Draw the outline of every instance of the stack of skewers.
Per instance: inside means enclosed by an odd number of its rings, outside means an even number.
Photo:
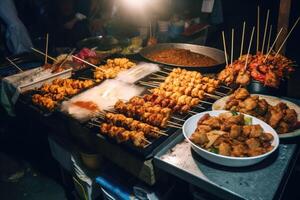
[[[114,139],[119,142],[131,141],[134,146],[143,148],[150,144],[152,140],[154,140],[160,137],[169,136],[166,133],[167,128],[173,128],[180,129],[184,120],[183,118],[190,114],[195,114],[195,112],[191,110],[196,107],[205,109],[198,104],[204,103],[211,104],[211,102],[205,101],[207,98],[214,99],[218,99],[226,94],[217,91],[218,88],[222,87],[229,88],[221,85],[219,80],[203,76],[198,72],[177,68],[170,71],[160,71],[163,75],[153,74],[156,81],[145,82],[139,81],[140,84],[154,88],[149,90],[151,94],[146,94],[142,96],[134,96],[127,102],[120,100],[115,104],[113,110],[103,114],[99,117],[106,122],[101,124],[98,120],[98,124],[92,123],[92,125],[100,126],[100,131],[102,134]],[[180,118],[175,116],[179,114]]]
[[[239,58],[237,60],[233,60],[234,33],[234,29],[232,29],[231,38],[231,48],[230,63],[228,60],[225,35],[222,31],[224,50],[226,62],[226,66],[224,70],[222,70],[218,76],[218,79],[227,85],[237,85],[246,86],[250,84],[252,80],[259,81],[262,85],[273,88],[278,88],[282,80],[289,78],[289,76],[294,70],[295,63],[291,60],[280,54],[281,51],[285,43],[299,21],[300,16],[296,21],[287,35],[283,40],[283,41],[275,52],[274,49],[283,31],[283,28],[281,28],[275,38],[273,43],[271,45],[272,31],[272,25],[269,26],[268,22],[269,20],[269,9],[267,13],[262,43],[261,45],[259,41],[260,37],[259,24],[259,6],[258,8],[258,12],[256,32],[257,33],[256,40],[256,51],[254,54],[250,54],[251,52],[251,47],[255,29],[255,27],[253,27],[248,49],[246,54],[243,54],[244,48],[244,41],[245,35],[246,23],[243,24],[242,39]],[[267,39],[267,30],[269,29],[269,34]]]

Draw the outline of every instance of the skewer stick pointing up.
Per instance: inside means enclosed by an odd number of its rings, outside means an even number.
[[[246,22],[244,20],[243,24],[243,28],[242,35],[241,44],[240,53],[240,57],[241,57],[243,53],[243,50],[244,46],[243,48],[244,43],[244,39],[245,31]]]
[[[224,52],[225,56],[226,66],[228,66],[228,62],[227,49],[226,51],[227,48],[226,47],[225,34],[223,30],[222,32],[223,44],[224,48]]]
[[[233,61],[233,57],[234,55],[233,51],[234,41],[234,29],[232,29],[231,36],[231,62],[230,62],[232,66]]]
[[[247,54],[245,65],[244,69],[246,70],[248,63],[248,59],[251,48],[253,37],[255,29],[255,27],[253,27],[250,40],[248,49]]]
[[[277,51],[275,55],[276,57],[278,54],[281,50],[288,38],[298,23],[300,19],[300,17],[298,17],[298,18],[294,24],[289,32],[286,37]]]
[[[266,52],[268,52],[270,47],[270,43],[272,32],[272,25],[270,25],[269,36],[268,37],[267,50]]]
[[[270,10],[268,10],[267,13],[265,26],[263,40],[262,47],[261,51],[263,55],[265,45],[265,41],[267,32],[268,23]]]
[[[48,45],[49,39],[49,35],[47,32],[46,37],[46,42],[45,55],[45,64],[49,63],[47,62],[48,60]]]
[[[46,54],[41,51],[39,51],[39,50],[32,47],[31,48],[32,50],[42,55],[46,56],[46,55]],[[47,57],[51,59],[52,60],[57,62],[57,59],[54,58],[48,55],[47,56]]]
[[[267,59],[269,55],[272,51],[272,50],[274,47],[283,29],[284,28],[281,28],[276,37],[273,43],[268,52],[264,61],[264,63]]]
[[[19,67],[11,60],[7,57],[6,56],[6,60],[7,60],[15,67],[20,71],[22,72],[23,70]]]
[[[259,42],[260,28],[260,8],[258,5],[257,10],[257,43],[256,52],[260,51],[259,50]]]

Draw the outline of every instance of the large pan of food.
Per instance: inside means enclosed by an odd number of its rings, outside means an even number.
[[[270,126],[257,118],[247,115],[225,111],[207,111],[193,116],[186,121],[183,126],[183,133],[185,137],[191,145],[195,152],[204,158],[212,162],[222,165],[232,167],[239,167],[252,165],[257,163],[268,157],[271,154],[279,147],[279,138],[275,130]]]
[[[199,70],[203,72],[214,72],[219,71],[224,63],[225,63],[224,52],[220,50],[210,47],[191,44],[179,43],[163,43],[143,48],[140,52],[140,55],[150,61],[170,66],[175,67],[181,67],[193,70]]]
[[[300,135],[299,127],[300,115],[300,107],[293,103],[292,102],[275,97],[266,95],[256,94],[251,94],[244,88],[240,88],[234,92],[231,96],[227,96],[220,99],[215,102],[212,107],[213,110],[228,110],[248,114],[256,117],[264,121],[274,128],[278,133],[280,138],[288,138],[298,136]]]

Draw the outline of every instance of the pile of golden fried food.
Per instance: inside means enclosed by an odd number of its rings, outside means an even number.
[[[97,82],[99,82],[105,79],[110,79],[115,78],[118,74],[120,72],[129,69],[137,64],[135,64],[135,63],[126,58],[116,58],[114,59],[108,59],[106,64],[104,65],[99,66],[99,68],[96,68],[95,72],[94,73],[94,78],[95,78]]]
[[[85,80],[65,79],[55,79],[49,84],[47,83],[42,86],[39,90],[42,94],[35,94],[32,96],[32,100],[34,104],[40,105],[48,109],[49,110],[53,110],[57,104],[57,102],[64,99],[65,97],[77,94],[78,93],[83,89],[88,88],[94,85],[94,82],[91,80]]]
[[[195,132],[191,135],[190,140],[197,145],[211,152],[222,155],[226,156],[239,157],[249,157],[261,155],[266,153],[272,150],[273,146],[271,144],[273,140],[273,135],[270,133],[266,133],[260,125],[251,125],[251,118],[244,117],[244,114],[237,114],[229,112],[225,112],[216,117],[210,116],[209,114],[205,114],[202,118],[199,119]]]
[[[266,122],[280,134],[286,133],[294,130],[298,122],[297,118],[297,114],[295,110],[288,107],[285,103],[281,102],[274,106],[270,105],[266,100],[258,97],[259,96],[253,95],[251,96],[249,92],[244,88],[240,88],[234,92],[226,103],[225,109],[228,110],[235,111],[251,115],[256,117]]]

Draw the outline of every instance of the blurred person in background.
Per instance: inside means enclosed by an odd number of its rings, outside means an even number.
[[[54,32],[55,32],[55,36],[57,41],[57,45],[62,46],[75,46],[76,42],[77,42],[82,39],[90,36],[90,33],[88,27],[87,18],[84,14],[77,12],[76,8],[76,4],[75,0],[57,0],[56,2],[54,11],[53,15],[56,19],[55,20],[56,24]]]
[[[13,0],[1,0],[0,3],[0,18],[5,25],[6,32],[5,34],[6,44],[10,52],[15,55],[23,53],[29,51],[32,46],[32,43],[29,35],[26,28],[22,22],[18,17],[18,14],[14,3]]]

